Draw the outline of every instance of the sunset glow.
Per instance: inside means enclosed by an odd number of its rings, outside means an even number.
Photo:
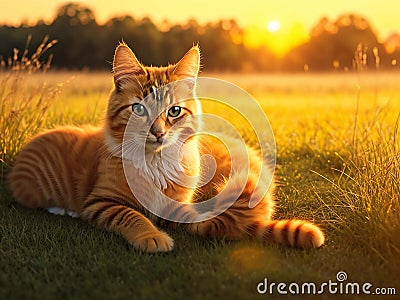
[[[92,8],[99,22],[106,22],[111,16],[131,14],[136,18],[142,18],[146,16],[160,23],[166,19],[173,23],[183,23],[192,18],[202,23],[224,19],[234,19],[242,26],[255,25],[263,29],[268,21],[276,19],[289,25],[300,23],[308,30],[317,23],[321,17],[336,18],[341,14],[353,12],[364,16],[371,22],[379,33],[386,36],[392,32],[399,30],[398,13],[400,6],[400,2],[396,0],[387,0],[384,6],[381,1],[375,0],[364,1],[360,0],[341,0],[331,1],[309,0],[306,5],[301,1],[284,0],[280,1],[268,1],[252,0],[232,2],[228,0],[214,1],[200,1],[170,0],[167,5],[162,5],[158,0],[137,1],[133,2],[129,0],[110,1],[106,0],[77,0],[81,3]],[[56,0],[52,1],[42,0],[32,1],[20,0],[3,1],[0,12],[0,23],[17,24],[23,20],[33,22],[39,19],[51,20],[57,7],[68,2],[64,0]]]
[[[283,56],[292,48],[308,40],[309,39],[309,35],[306,29],[300,24],[295,24],[291,27],[286,25],[287,24],[282,24],[275,20],[271,20],[273,21],[268,22],[266,28],[260,28],[256,26],[251,26],[247,27],[245,31],[244,42],[246,46],[255,48],[264,45],[266,46],[279,56]]]
[[[88,7],[93,11],[98,23],[103,24],[113,17],[131,15],[136,21],[148,16],[160,28],[164,24],[179,24],[183,25],[190,20],[195,20],[200,24],[205,24],[209,22],[217,22],[222,19],[227,20],[235,20],[240,27],[245,30],[244,43],[250,47],[257,47],[261,45],[266,45],[279,55],[283,55],[289,49],[307,40],[312,29],[324,16],[333,21],[340,15],[348,13],[355,13],[364,17],[368,20],[382,43],[390,34],[400,31],[397,13],[400,8],[400,3],[396,0],[387,0],[384,5],[376,0],[367,1],[359,0],[341,0],[326,2],[322,2],[318,0],[309,0],[306,5],[300,1],[271,1],[249,0],[242,2],[232,2],[228,0],[214,1],[200,1],[172,0],[166,5],[162,5],[156,0],[139,1],[134,3],[128,0],[113,1],[103,0],[77,0],[83,5]],[[33,1],[21,0],[3,3],[0,13],[0,24],[5,24],[17,26],[22,22],[33,25],[39,20],[49,23],[54,19],[57,8],[66,3],[65,0],[48,1],[44,0]]]
[[[279,30],[281,26],[279,22],[279,21],[276,20],[272,20],[268,22],[267,27],[268,31],[272,33],[279,31]]]

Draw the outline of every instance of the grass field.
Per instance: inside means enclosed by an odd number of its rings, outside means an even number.
[[[69,73],[21,74],[7,78],[9,73],[3,72],[0,76],[0,97],[2,107],[0,112],[2,173],[0,195],[0,299],[187,299],[246,299],[279,298],[277,294],[258,296],[257,284],[265,279],[275,282],[335,282],[338,271],[345,271],[348,276],[347,282],[370,282],[374,287],[395,287],[400,294],[400,187],[400,148],[398,128],[400,109],[399,74],[379,73],[347,73],[280,75],[204,74],[228,80],[240,86],[254,96],[267,114],[273,128],[277,145],[278,163],[276,173],[279,178],[277,218],[303,218],[312,220],[323,227],[327,237],[326,245],[315,251],[303,251],[272,245],[264,245],[250,241],[230,242],[222,240],[204,240],[179,230],[170,232],[175,239],[175,249],[172,253],[150,255],[137,252],[119,236],[98,230],[80,220],[49,214],[41,210],[28,210],[14,203],[5,185],[4,177],[23,142],[38,130],[65,124],[101,123],[112,82],[110,74]],[[334,296],[325,292],[314,299],[330,299]],[[285,295],[285,299],[297,299],[301,296]],[[363,297],[355,295],[347,298],[356,300]],[[387,296],[393,300],[399,296]]]

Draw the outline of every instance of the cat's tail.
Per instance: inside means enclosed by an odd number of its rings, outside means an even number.
[[[282,220],[273,220],[274,200],[274,186],[273,181],[266,194],[263,186],[267,185],[266,175],[260,178],[256,172],[238,172],[230,179],[233,182],[228,186],[223,183],[217,185],[217,191],[220,197],[216,201],[213,212],[220,212],[218,215],[203,222],[195,223],[190,227],[191,231],[204,236],[224,237],[228,239],[238,239],[249,237],[264,243],[276,242],[280,244],[304,249],[317,248],[321,246],[325,240],[323,231],[316,225],[308,221],[296,219]],[[256,199],[261,199],[254,207],[250,207],[250,200],[254,195]],[[225,188],[225,194],[221,193]],[[262,184],[257,184],[259,180]]]
[[[253,223],[246,229],[247,233],[255,239],[264,242],[268,242],[272,241],[281,244],[304,249],[317,248],[324,244],[325,238],[324,234],[318,226],[308,221],[295,219],[288,220],[272,220]]]

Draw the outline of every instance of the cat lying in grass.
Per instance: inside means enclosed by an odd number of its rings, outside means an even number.
[[[228,150],[226,145],[207,135],[196,137],[201,122],[192,122],[189,117],[201,114],[201,101],[194,96],[191,101],[179,102],[173,89],[163,89],[166,85],[183,80],[189,80],[185,87],[194,94],[200,63],[200,55],[198,46],[192,47],[178,63],[164,67],[149,67],[141,65],[127,44],[121,44],[116,48],[113,64],[114,88],[109,98],[108,107],[104,124],[98,128],[63,127],[44,132],[34,137],[21,151],[9,176],[9,186],[17,202],[32,208],[46,208],[54,212],[57,208],[71,212],[81,218],[102,228],[119,233],[136,248],[147,252],[170,251],[174,245],[173,239],[157,226],[184,226],[189,232],[207,237],[224,237],[228,239],[250,238],[267,242],[273,241],[283,244],[306,249],[320,247],[324,242],[324,235],[319,227],[307,221],[295,219],[291,220],[273,220],[274,202],[274,183],[265,194],[260,186],[269,184],[268,178],[272,176],[271,169],[255,148],[247,147],[250,162],[249,169],[231,172],[231,159],[237,150],[233,140]],[[211,154],[217,162],[216,173],[207,184],[195,187],[176,183],[168,175],[168,157],[161,157],[162,150],[177,149],[181,171],[175,171],[178,177],[188,177],[195,181],[200,178],[202,170],[200,156]],[[220,194],[225,189],[221,202],[233,200],[233,204],[220,214],[208,219],[197,219],[199,212],[191,211],[190,203],[200,202],[205,195]],[[156,208],[159,199],[152,194],[155,186],[161,194],[186,205],[163,208],[166,215],[182,217],[186,221],[179,224],[158,217],[134,195],[148,195],[147,203]],[[144,143],[143,161],[135,157],[136,142],[142,139]],[[256,194],[261,200],[254,208],[249,208],[249,199]],[[130,134],[129,146],[122,156],[122,147],[125,134]],[[127,124],[132,118],[137,127],[130,132]],[[129,169],[124,168],[124,160],[131,164]],[[147,125],[150,130],[142,132]],[[231,184],[226,189],[228,179]]]

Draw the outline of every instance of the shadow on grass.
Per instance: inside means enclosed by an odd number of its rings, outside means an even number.
[[[266,278],[274,282],[323,282],[335,279],[338,271],[345,270],[352,281],[368,282],[382,286],[391,286],[398,283],[388,277],[387,268],[383,265],[366,249],[361,244],[357,247],[331,228],[327,228],[328,244],[319,250],[303,251],[282,247],[274,244],[266,245],[250,241],[233,242],[222,240],[208,240],[190,235],[181,229],[170,231],[175,240],[175,248],[171,253],[157,254],[144,254],[135,250],[120,237],[112,233],[99,230],[80,220],[68,217],[51,215],[43,210],[30,210],[13,203],[10,196],[3,188],[1,191],[2,199],[0,203],[0,269],[0,298],[5,299],[17,298],[114,299],[136,298],[145,299],[209,299],[213,298],[228,299],[254,299],[257,295],[257,284]],[[325,299],[324,295],[317,299]]]

